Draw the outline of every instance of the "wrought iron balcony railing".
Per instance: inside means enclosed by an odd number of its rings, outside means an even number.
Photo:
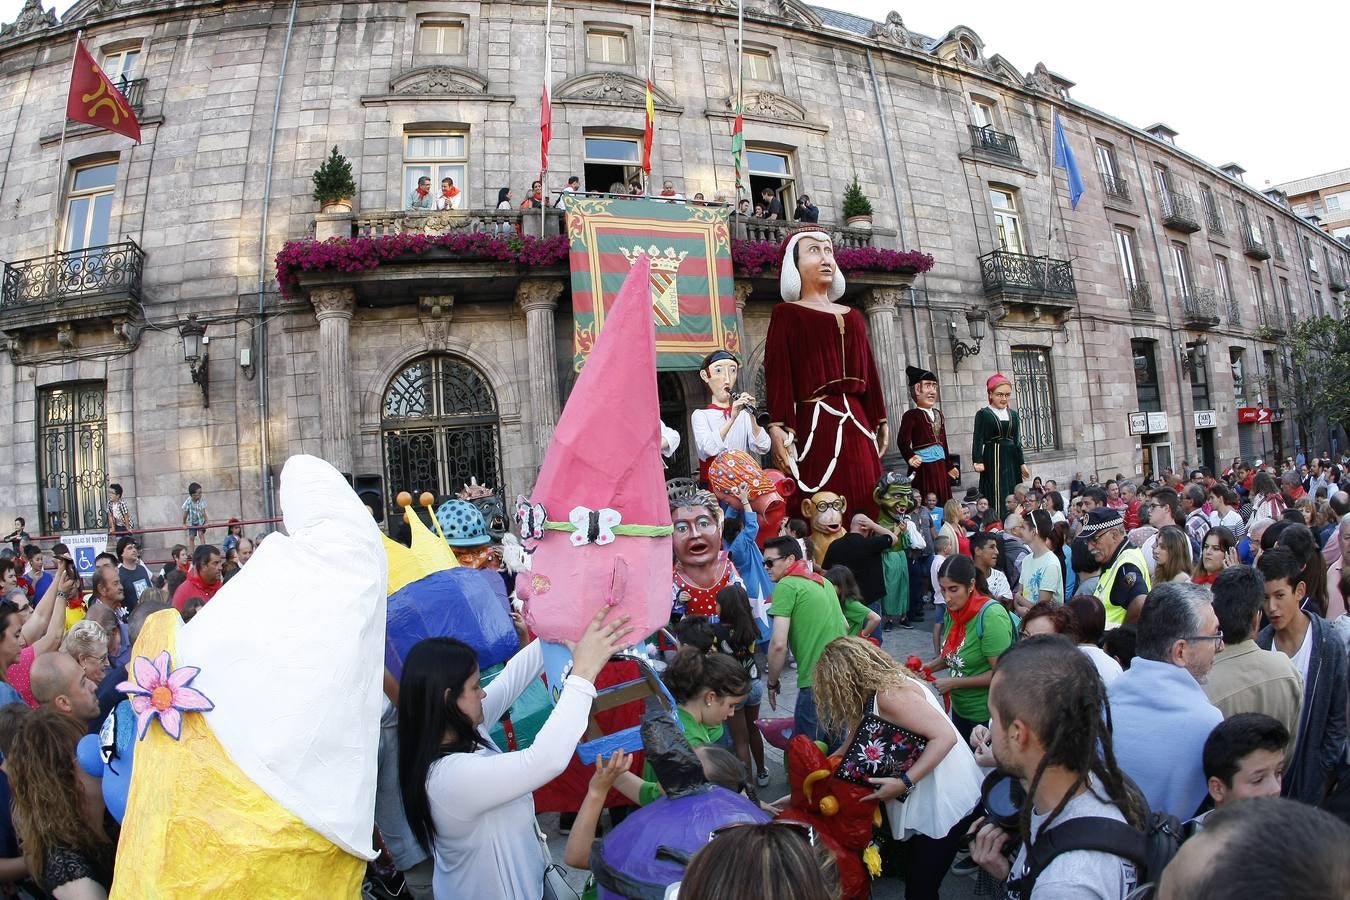
[[[969,125],[973,149],[982,152],[1020,161],[1020,155],[1015,137],[1011,135],[994,130],[992,126],[979,126]]]
[[[1153,308],[1151,293],[1148,283],[1140,281],[1132,284],[1127,284],[1127,293],[1131,310],[1138,312],[1152,312]]]
[[[1214,290],[1207,287],[1192,287],[1182,293],[1183,318],[1187,325],[1203,327],[1211,327],[1220,323],[1218,299]]]
[[[979,259],[984,290],[988,294],[1008,294],[1041,297],[1071,299],[1076,298],[1077,294],[1071,262],[998,250],[983,255]]]
[[[128,239],[120,243],[56,253],[52,255],[5,264],[0,295],[0,307],[9,308],[32,304],[90,300],[110,295],[122,294],[140,301],[144,253],[134,241]]]
[[[1221,236],[1225,234],[1225,230],[1223,222],[1217,210],[1213,208],[1206,208],[1206,227],[1210,233]]]
[[[1200,230],[1200,224],[1197,217],[1193,200],[1187,195],[1176,190],[1167,190],[1162,195],[1162,218],[1164,226],[1187,233],[1192,233]]]
[[[1233,325],[1241,325],[1241,309],[1239,301],[1234,297],[1229,297],[1227,302],[1229,323]]]
[[[1244,232],[1244,254],[1250,258],[1261,260],[1266,260],[1270,259],[1271,254],[1261,236],[1254,234],[1249,229]]]
[[[1263,305],[1258,305],[1258,315],[1259,327],[1275,335],[1282,335],[1285,331],[1282,317],[1279,308],[1273,305]]]
[[[1107,196],[1122,202],[1130,202],[1131,199],[1127,180],[1117,175],[1101,173],[1104,191]]]
[[[120,93],[138,116],[143,112],[144,96],[148,79],[143,78],[128,80],[124,76],[114,83]]]

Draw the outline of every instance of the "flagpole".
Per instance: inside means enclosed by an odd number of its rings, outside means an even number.
[[[549,137],[551,137],[551,32],[552,0],[548,0],[546,8],[545,49],[543,78],[544,82],[544,96],[549,104]],[[548,204],[549,193],[547,186],[547,145],[545,145],[541,157],[541,167],[540,238],[544,239],[546,222],[545,209]]]
[[[57,207],[55,222],[59,225],[64,219],[60,206],[64,193],[64,148],[66,137],[68,118],[64,107],[60,126],[61,132],[58,156],[56,201]],[[76,34],[72,52],[70,71],[67,87],[67,95],[75,75],[75,65],[82,35],[82,28]],[[59,251],[61,237],[59,228],[54,228],[52,248],[54,253]]]
[[[654,28],[656,5],[655,0],[650,0],[649,13],[649,26],[647,84],[648,102],[651,102],[652,87],[654,79]],[[651,178],[650,167],[644,172],[645,178],[644,195],[650,197]],[[652,132],[652,141],[654,145],[655,120],[653,112],[651,116],[650,128]],[[647,156],[648,167],[650,165],[650,150]]]
[[[738,0],[737,6],[738,18],[736,98],[736,117],[733,121],[733,130],[739,125],[741,129],[740,137],[741,149],[738,153],[733,147],[733,155],[735,166],[735,188],[736,200],[733,208],[738,209],[743,186],[741,174],[744,154],[743,147],[744,140],[743,129],[743,92],[744,70],[743,66],[744,38],[743,0]]]

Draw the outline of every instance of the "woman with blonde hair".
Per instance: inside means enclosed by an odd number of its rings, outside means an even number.
[[[1183,529],[1173,524],[1161,529],[1154,544],[1153,554],[1156,565],[1152,583],[1183,582],[1191,581],[1192,557],[1190,540]]]
[[[104,809],[99,779],[87,775],[76,761],[76,747],[85,730],[80,722],[52,709],[37,709],[24,716],[6,754],[6,767],[11,783],[16,824],[28,868],[42,889],[59,900],[106,900],[112,882],[118,827]]]
[[[95,685],[99,685],[110,668],[109,647],[109,632],[96,622],[86,618],[77,623],[66,634],[59,648],[76,660],[81,666],[86,676]]]
[[[901,777],[871,779],[877,789],[869,797],[882,802],[901,856],[906,857],[906,900],[937,900],[941,883],[954,858],[980,796],[982,773],[971,752],[931,690],[913,674],[867,640],[844,636],[825,646],[814,671],[815,698],[823,730],[829,734],[847,733],[845,748],[865,715],[872,714],[927,741],[922,753]]]
[[[964,512],[960,503],[954,499],[948,499],[943,508],[943,524],[939,533],[946,535],[951,539],[953,551],[968,556],[970,555],[969,540],[963,525]]]

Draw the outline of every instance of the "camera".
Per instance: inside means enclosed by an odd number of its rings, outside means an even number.
[[[1027,798],[1025,790],[1019,779],[996,769],[985,778],[981,790],[982,803],[989,822],[1013,834],[1018,832],[1022,810]]]

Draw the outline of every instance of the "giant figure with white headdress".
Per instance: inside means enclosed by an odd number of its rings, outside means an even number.
[[[837,303],[845,291],[845,279],[834,259],[832,241],[827,233],[813,228],[793,232],[785,242],[780,279],[782,302],[773,309],[766,342],[765,374],[773,453],[778,465],[795,476],[798,488],[805,496],[824,489],[846,497],[849,508],[875,518],[878,512],[871,492],[882,473],[880,456],[889,442],[882,385],[868,338],[864,317],[857,309]]]

